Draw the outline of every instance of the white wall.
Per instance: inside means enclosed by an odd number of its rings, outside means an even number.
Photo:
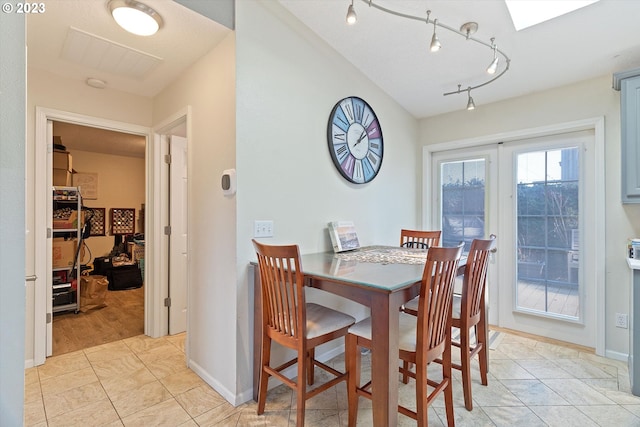
[[[425,145],[484,136],[601,116],[605,116],[605,143],[606,239],[604,243],[606,252],[605,298],[606,302],[606,352],[612,356],[619,356],[628,353],[629,330],[614,327],[614,313],[629,313],[629,299],[630,274],[625,259],[626,238],[640,235],[640,205],[621,205],[621,187],[620,98],[620,94],[612,89],[610,75],[576,84],[487,105],[477,104],[476,110],[469,112],[465,110],[420,120],[420,144]]]
[[[191,105],[192,123],[188,137],[188,225],[189,277],[188,300],[188,348],[189,366],[232,403],[236,395],[236,355],[235,351],[236,285],[236,198],[223,196],[220,186],[222,171],[235,167],[235,35],[231,32],[223,41],[188,70],[154,99],[153,110],[154,123],[161,123]]]
[[[251,1],[236,2],[237,86],[237,171],[238,183],[237,204],[237,323],[238,390],[248,399],[251,390],[253,280],[248,275],[247,264],[256,257],[251,243],[254,219],[274,220],[274,237],[262,240],[268,243],[298,243],[303,253],[331,250],[326,224],[333,220],[354,220],[361,244],[397,244],[400,228],[419,226],[419,159],[417,121],[349,63],[275,2]],[[384,159],[378,176],[368,185],[349,184],[333,166],[326,137],[329,114],[337,101],[351,94],[365,99],[377,113],[384,136]],[[310,297],[363,318],[367,311],[357,304],[317,291]]]
[[[35,160],[36,156],[35,141],[35,112],[36,106],[144,126],[151,126],[151,99],[108,89],[101,90],[92,88],[81,82],[65,78],[42,70],[28,69],[27,101],[26,176],[26,228],[33,230],[37,216],[44,213],[35,211]],[[34,327],[33,323],[34,313],[34,286],[44,286],[45,277],[39,277],[37,283],[30,282],[27,289],[25,326],[25,360],[32,360],[34,356]],[[31,234],[26,237],[26,272],[35,271],[35,236]]]
[[[25,100],[24,96],[26,59],[25,54],[25,16],[10,14],[1,14],[0,20],[0,96],[0,275],[0,426],[20,426],[23,422],[24,383],[25,329],[24,319],[25,315],[25,177]],[[33,269],[28,273],[33,274]]]

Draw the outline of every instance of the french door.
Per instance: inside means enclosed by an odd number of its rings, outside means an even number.
[[[438,152],[433,155],[432,182],[434,186],[433,192],[432,217],[435,223],[435,228],[442,230],[441,244],[445,246],[453,246],[465,242],[464,253],[468,252],[472,240],[476,238],[486,238],[491,234],[497,234],[498,227],[497,218],[497,175],[497,144],[476,148]],[[488,319],[490,324],[498,325],[498,278],[496,253],[490,259],[488,276],[492,278],[486,291],[489,304]]]
[[[443,243],[469,242],[474,238],[485,238],[493,233],[497,235],[498,249],[493,258],[489,273],[489,324],[549,337],[592,347],[596,347],[595,250],[598,244],[593,233],[583,231],[594,229],[596,208],[593,131],[581,131],[514,141],[461,150],[437,152],[432,155],[432,191],[437,201],[433,206],[432,218],[443,231]]]

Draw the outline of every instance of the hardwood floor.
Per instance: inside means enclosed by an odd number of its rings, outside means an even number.
[[[105,299],[106,307],[91,310],[74,314],[73,312],[57,313],[53,316],[53,336],[52,349],[55,356],[135,336],[144,334],[144,287],[136,289],[113,291],[108,291]]]

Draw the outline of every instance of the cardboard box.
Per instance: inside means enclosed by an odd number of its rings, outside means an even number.
[[[53,169],[60,169],[65,170],[71,172],[72,170],[72,157],[69,152],[65,151],[54,150],[53,155]]]
[[[69,187],[72,186],[72,175],[70,171],[63,169],[53,168],[53,186],[65,186]]]
[[[66,240],[63,238],[52,238],[52,268],[72,268],[74,264],[75,255],[77,242],[76,239]]]
[[[78,211],[73,211],[68,219],[53,219],[53,229],[77,229],[78,225]],[[81,227],[84,226],[84,212],[82,212],[81,219]]]

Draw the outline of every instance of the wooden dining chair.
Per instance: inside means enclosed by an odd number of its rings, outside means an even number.
[[[429,249],[423,273],[420,291],[418,317],[399,312],[399,358],[404,362],[414,363],[417,369],[406,373],[416,381],[416,412],[400,405],[397,408],[400,413],[415,419],[420,427],[428,427],[428,407],[440,393],[444,393],[447,421],[448,426],[454,426],[453,402],[451,368],[451,317],[453,288],[457,270],[462,251],[462,246],[447,248],[434,247]],[[373,391],[370,381],[364,385],[360,386],[360,370],[361,354],[358,347],[371,348],[372,333],[371,319],[367,318],[350,327],[346,340],[345,361],[349,375],[347,383],[348,403],[348,426],[356,426],[359,395],[371,399]],[[442,379],[438,381],[427,378],[427,365],[437,359],[442,360]],[[399,369],[404,375],[403,368]]]
[[[487,350],[488,345],[485,294],[489,257],[496,245],[496,236],[492,234],[488,240],[474,239],[467,257],[464,274],[461,295],[454,295],[452,317],[452,328],[459,328],[460,334],[459,340],[452,341],[452,345],[460,348],[461,364],[452,364],[453,368],[460,370],[462,374],[465,408],[470,411],[473,407],[472,403],[471,360],[477,353],[479,361],[481,384],[487,386],[488,359]],[[472,346],[470,332],[472,327],[474,331],[475,342]]]
[[[262,244],[252,239],[257,254],[260,277],[262,312],[262,340],[257,415],[264,413],[269,376],[274,376],[295,391],[297,404],[296,427],[304,426],[305,406],[306,400],[346,379],[348,375],[314,359],[314,349],[319,345],[346,335],[349,327],[355,323],[355,319],[347,314],[313,303],[306,303],[305,296],[304,281],[298,245],[275,246]],[[275,368],[270,366],[270,353],[272,340],[283,346],[297,351],[297,356],[289,361]],[[314,381],[314,365],[332,374],[334,378],[308,391],[304,380],[311,386]],[[281,371],[295,364],[297,362],[297,377],[294,381],[283,375]]]
[[[438,246],[441,236],[441,230],[428,231],[416,230],[401,229],[400,246],[404,247],[420,249],[427,249],[433,246]]]
[[[404,247],[420,249],[427,249],[431,247],[438,246],[439,244],[442,232],[439,230],[429,230],[431,231],[415,230],[401,229],[400,246]],[[406,304],[403,304],[400,309],[402,311],[406,311],[406,305],[408,304],[410,308],[409,313],[416,315],[417,311],[418,298],[415,298]],[[405,384],[409,379],[405,377]]]

